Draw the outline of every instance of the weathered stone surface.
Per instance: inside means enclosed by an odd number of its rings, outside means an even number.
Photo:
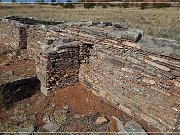
[[[108,120],[104,117],[98,117],[95,122],[95,124],[100,125],[106,123]]]
[[[146,59],[145,60],[146,63],[156,67],[165,71],[170,71],[170,69],[162,65],[160,65],[154,62],[150,61]]]
[[[26,114],[22,114],[12,117],[13,120],[19,122],[26,121],[27,119],[27,118]]]
[[[47,115],[43,116],[43,122],[48,123],[50,123],[51,122],[49,117],[50,116]]]
[[[146,73],[151,76],[155,76],[156,74],[155,68],[151,66],[149,66],[147,65],[144,70],[145,72]]]
[[[124,129],[123,122],[118,119],[117,117],[113,116],[111,117],[116,121],[118,132],[119,132],[124,135],[128,135],[127,131]]]
[[[40,81],[41,79],[41,91],[46,94],[49,92],[47,91],[54,89],[55,87],[59,87],[62,88],[66,86],[71,85],[78,82],[78,72],[80,61],[79,63],[79,58],[80,52],[79,54],[80,49],[79,42],[73,41],[72,40],[72,39],[67,38],[63,37],[55,40],[50,47],[45,49],[45,52],[41,52],[43,53],[47,56],[45,57],[44,58],[41,54],[37,53],[36,57],[37,69],[37,75],[39,79]],[[61,41],[64,40],[63,42]],[[53,49],[56,48],[55,50]]]
[[[134,29],[129,29],[131,30],[119,31],[111,31],[108,33],[108,37],[112,37],[118,39],[126,39],[131,40],[135,42],[141,39],[141,38],[143,34],[141,33],[143,33],[142,30]]]
[[[136,122],[132,121],[130,121],[126,123],[125,127],[124,127],[127,132],[129,133],[127,134],[134,135],[138,135],[136,134],[141,135],[147,135],[147,134],[140,124]]]
[[[128,56],[127,59],[128,60],[136,64],[141,64],[141,61],[137,60],[132,57]]]
[[[179,53],[180,52],[176,51],[180,49],[179,43],[178,45],[177,41],[171,40],[160,38],[154,38],[147,36],[143,36],[139,43],[142,47],[145,50],[152,53],[168,56],[173,56],[171,57],[178,58],[179,60],[180,56]]]
[[[157,57],[150,55],[149,58],[151,58],[153,60],[157,60],[164,63],[172,65],[178,67],[180,67],[180,61],[176,60],[171,60]]]
[[[151,79],[145,78],[143,78],[142,81],[144,82],[152,85],[155,84],[155,81]]]
[[[122,44],[130,47],[133,47],[139,49],[141,49],[141,46],[135,43],[133,43],[128,41],[124,41],[121,43],[124,43]]]
[[[59,131],[57,130],[61,127],[57,124],[52,122],[49,123],[43,126],[44,129],[50,132],[54,132]]]
[[[163,75],[168,78],[172,80],[173,79],[176,77],[170,72],[162,72],[160,71],[162,75]]]
[[[171,73],[175,76],[180,77],[180,71],[172,70]]]
[[[34,131],[34,127],[35,126],[31,125],[30,126],[23,128],[20,129],[15,132],[19,132],[15,134],[18,135],[29,135],[33,133]]]

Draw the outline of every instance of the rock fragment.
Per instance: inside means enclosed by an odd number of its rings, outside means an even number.
[[[47,115],[46,114],[43,118],[43,122],[48,123],[50,123],[51,122],[49,116]]]
[[[114,116],[111,117],[116,121],[118,132],[120,132],[124,134],[122,135],[127,135],[127,131],[124,129],[123,122],[119,120],[119,119]]]
[[[108,122],[108,120],[104,117],[98,117],[95,122],[95,124],[100,125],[101,125]]]
[[[1,75],[1,78],[8,78],[14,75],[13,71],[9,70],[11,71],[8,71],[6,72]]]
[[[128,132],[129,135],[147,135],[147,134],[143,128],[140,124],[134,121],[131,121],[127,122],[125,126],[124,125],[124,129]]]
[[[34,126],[32,125],[29,126],[24,128],[22,128],[18,130],[17,131],[16,135],[30,135],[33,131],[34,133]]]
[[[54,132],[59,131],[57,130],[61,127],[57,124],[52,122],[49,123],[43,126],[44,129],[50,132]]]

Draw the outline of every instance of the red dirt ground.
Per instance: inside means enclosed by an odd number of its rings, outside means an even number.
[[[69,116],[80,115],[81,117],[88,116],[95,113],[99,113],[100,116],[103,116],[112,122],[108,122],[110,131],[113,132],[117,131],[116,126],[116,122],[110,117],[113,116],[119,117],[119,116],[123,117],[125,124],[128,120],[132,119],[119,110],[118,110],[112,106],[107,102],[103,101],[100,97],[98,97],[92,93],[89,89],[85,88],[82,83],[79,83],[74,86],[61,89],[55,91],[49,94],[50,99],[49,97],[46,101],[43,101],[41,105],[41,109],[36,105],[39,98],[41,98],[43,95],[39,93],[33,96],[29,99],[25,99],[23,102],[31,103],[31,105],[26,111],[27,113],[31,113],[38,112],[37,114],[38,120],[38,124],[42,124],[43,123],[41,115],[42,116],[45,114],[52,115],[54,111],[61,110],[65,105],[69,107],[70,111],[67,115]],[[47,108],[53,104],[55,106],[50,109]],[[77,130],[82,131],[84,127],[79,128],[81,129]]]

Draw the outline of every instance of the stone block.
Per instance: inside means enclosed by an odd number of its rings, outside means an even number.
[[[146,78],[143,78],[142,81],[149,84],[154,85],[156,83],[155,80]]]
[[[163,70],[166,71],[170,71],[170,69],[162,65],[160,65],[154,62],[150,61],[146,59],[145,60],[146,63],[158,68]]]
[[[132,57],[128,56],[127,59],[128,60],[136,64],[141,64],[141,61],[138,60]]]
[[[124,127],[127,132],[129,133],[127,134],[134,135],[138,135],[136,134],[141,135],[147,135],[147,134],[143,128],[140,124],[134,121],[130,121],[126,123],[125,127]]]
[[[171,74],[172,74],[177,77],[180,77],[180,71],[175,70],[171,70]]]

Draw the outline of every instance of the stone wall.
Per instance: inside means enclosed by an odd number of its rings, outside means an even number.
[[[27,33],[26,31],[28,27],[28,25],[19,23],[19,22],[12,20],[6,19],[2,19],[0,22],[0,37],[1,43],[6,44],[9,46],[11,46],[11,48],[18,52],[22,49],[26,49],[27,47]]]
[[[42,31],[38,30],[35,26],[30,26],[28,30],[28,37],[27,41],[28,45],[27,48],[29,57],[32,58],[33,58],[35,54],[34,55],[35,49],[40,48],[41,48],[38,43],[39,42],[43,41],[44,39],[48,37],[48,35],[46,31],[40,30]]]
[[[179,91],[180,93],[180,84],[179,80],[180,74],[180,61],[169,57],[161,56],[143,51],[136,48],[131,47],[118,44],[117,46],[105,45],[94,45],[92,50],[90,52],[90,57],[87,63],[81,65],[79,76],[81,81],[89,88],[93,90],[98,94],[104,98],[114,103],[115,105],[128,114],[140,120],[144,120],[159,131],[166,131],[173,128],[177,121],[179,108],[180,98]]]
[[[58,39],[52,38],[48,38],[46,41],[48,42],[39,42],[39,47],[40,45],[41,49],[35,49],[35,53],[36,69],[37,75],[39,79],[41,82],[41,90],[46,96],[49,90],[53,90],[58,87],[62,88],[66,86],[72,85],[80,81],[78,76],[80,64],[79,59],[79,53],[80,49],[79,42],[73,40],[69,38],[59,37]]]
[[[29,57],[34,58],[36,62],[37,74],[38,77],[41,82],[41,91],[47,95],[48,91],[74,84],[79,81],[83,82],[85,85],[96,93],[109,101],[114,105],[144,124],[149,131],[173,131],[179,120],[178,117],[180,109],[180,44],[173,40],[159,38],[155,38],[143,35],[143,31],[138,29],[128,29],[124,26],[118,23],[88,21],[51,23],[34,21],[30,19],[19,19],[22,26],[29,24],[25,36],[27,33],[27,46]],[[8,29],[2,26],[7,24],[1,21],[1,33],[6,33],[6,31],[2,31],[2,29]],[[17,41],[22,38],[14,37]],[[9,26],[15,29],[12,24]],[[148,129],[149,125],[153,128]],[[20,35],[24,35],[21,31]]]

